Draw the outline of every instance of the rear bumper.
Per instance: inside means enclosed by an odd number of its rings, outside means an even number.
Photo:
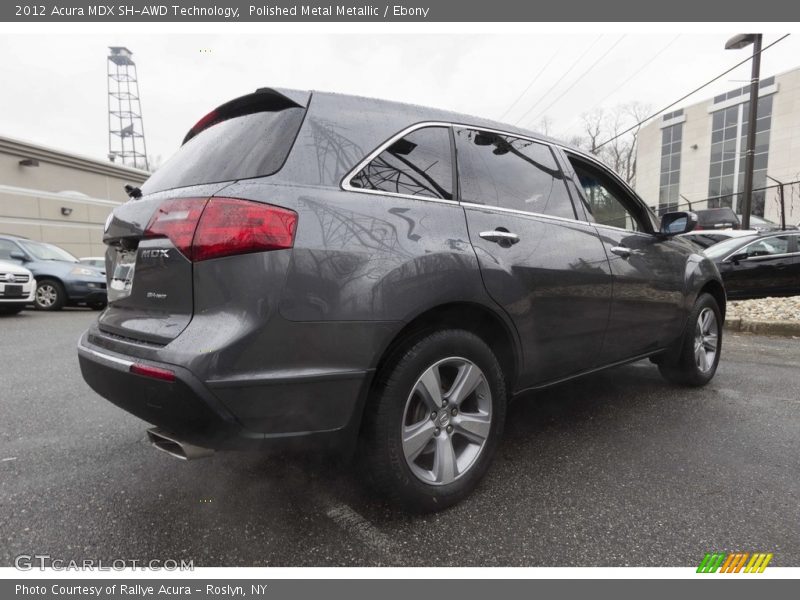
[[[351,450],[355,441],[359,424],[357,408],[369,382],[370,374],[365,372],[349,377],[329,380],[307,377],[269,381],[203,382],[186,368],[170,363],[141,359],[110,350],[92,343],[88,331],[77,344],[81,371],[85,380],[95,392],[126,411],[194,445],[217,450],[232,449],[250,449],[306,452],[310,450],[344,452]],[[163,368],[175,372],[175,381],[165,381],[130,373],[130,366],[136,363]]]

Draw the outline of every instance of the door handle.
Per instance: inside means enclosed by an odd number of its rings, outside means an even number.
[[[482,239],[500,244],[509,246],[519,242],[520,238],[517,234],[501,230],[488,231],[480,232],[479,235]]]
[[[623,258],[629,258],[632,253],[632,250],[624,246],[616,246],[611,248],[611,252]]]

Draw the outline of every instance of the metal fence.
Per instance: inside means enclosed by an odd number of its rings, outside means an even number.
[[[800,226],[800,180],[796,180],[753,189],[752,208],[751,215],[790,227]],[[653,209],[660,215],[677,210],[697,210],[721,207],[741,207],[743,200],[743,191],[734,194],[730,194],[694,200],[681,196],[681,200],[678,204],[662,205]]]

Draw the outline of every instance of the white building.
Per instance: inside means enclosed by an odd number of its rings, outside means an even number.
[[[741,214],[750,86],[744,86],[712,98],[663,115],[641,129],[637,155],[636,190],[647,202],[659,210],[729,206]],[[754,172],[753,214],[780,223],[779,188],[775,180],[785,183],[786,224],[795,225],[800,221],[800,68],[760,80]]]
[[[128,199],[124,191],[124,184],[140,185],[149,176],[147,172],[106,161],[93,159],[19,140],[0,136],[0,233],[18,235],[55,244],[80,257],[105,254],[102,240],[103,226],[107,216],[114,207]]]

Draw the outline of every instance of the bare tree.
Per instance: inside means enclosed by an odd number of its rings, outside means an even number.
[[[600,108],[588,113],[581,114],[582,128],[581,136],[572,136],[571,143],[595,155],[612,168],[631,185],[635,184],[636,170],[636,153],[641,122],[650,112],[650,106],[638,102],[629,102],[607,110]],[[635,125],[631,132],[621,133]]]
[[[532,127],[533,132],[539,133],[545,136],[550,137],[552,136],[553,122],[551,118],[545,115]]]

